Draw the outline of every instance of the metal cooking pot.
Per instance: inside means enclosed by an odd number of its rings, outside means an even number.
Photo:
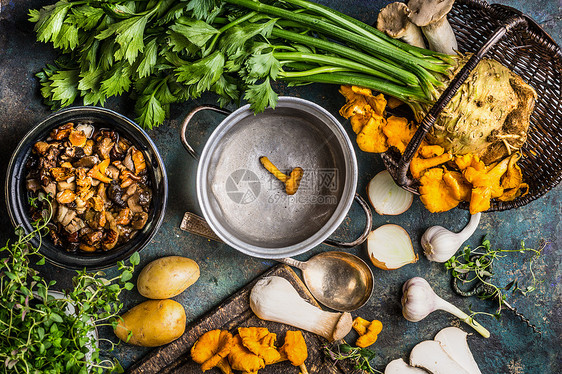
[[[188,152],[198,160],[197,155],[186,139],[186,131],[191,120],[196,113],[203,110],[212,110],[228,115],[217,127],[208,140],[199,159],[196,187],[198,200],[203,214],[209,225],[219,238],[232,247],[246,254],[256,257],[275,259],[299,255],[323,242],[343,248],[359,245],[365,240],[371,228],[372,218],[370,209],[365,201],[355,193],[358,176],[357,163],[352,144],[340,123],[328,111],[314,103],[294,97],[280,97],[275,109],[269,108],[256,116],[247,104],[234,112],[211,106],[198,107],[188,114],[183,123],[181,135],[182,142]],[[350,242],[341,242],[328,239],[345,218],[354,198],[364,210],[367,217],[365,230],[357,240]],[[282,171],[288,174],[295,167],[304,168],[304,174],[297,193],[290,196],[286,194],[284,185],[265,169],[258,160],[265,155]]]

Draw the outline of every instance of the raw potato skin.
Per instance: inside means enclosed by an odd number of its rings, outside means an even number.
[[[175,301],[167,299],[168,300],[148,300],[132,308],[124,314],[116,327],[114,331],[118,338],[126,342],[130,330],[133,334],[128,342],[130,344],[148,347],[154,347],[170,343],[178,338],[184,333],[186,325],[186,316],[185,311],[182,305]]]
[[[137,287],[140,294],[145,297],[151,299],[165,299],[173,297],[179,294],[189,287],[198,280],[200,273],[199,267],[197,263],[189,258],[178,256],[169,256],[160,258],[151,262],[144,267],[139,276],[137,282]]]

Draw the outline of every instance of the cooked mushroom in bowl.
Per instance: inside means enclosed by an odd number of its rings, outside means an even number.
[[[117,131],[105,128],[106,124],[93,122],[68,122],[52,130],[47,139],[35,143],[26,164],[26,188],[35,196],[41,191],[51,196],[52,218],[49,234],[54,244],[72,252],[79,251],[90,252],[110,250],[134,237],[147,223],[152,196],[144,154]],[[41,212],[47,206],[31,207],[31,215],[34,220],[41,217]]]
[[[42,241],[37,237],[31,241],[49,261],[64,268],[93,270],[111,266],[145,247],[156,233],[164,218],[168,189],[165,167],[156,146],[145,132],[131,120],[111,110],[95,107],[73,107],[56,112],[31,129],[17,146],[9,162],[5,184],[5,199],[10,219],[14,226],[19,226],[27,232],[33,232],[33,223],[45,210],[45,206],[32,207],[38,203],[52,206],[52,217],[50,221],[48,238]],[[32,198],[49,194],[48,202]],[[30,205],[30,197],[35,203]]]

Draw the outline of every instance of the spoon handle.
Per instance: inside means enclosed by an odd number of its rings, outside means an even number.
[[[295,267],[301,270],[305,270],[306,268],[306,263],[304,262],[299,261],[292,258],[281,258],[277,259],[274,259],[277,261],[293,267]]]

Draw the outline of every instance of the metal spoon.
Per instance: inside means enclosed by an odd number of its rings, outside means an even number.
[[[364,305],[371,295],[373,288],[373,276],[370,267],[360,258],[350,253],[337,251],[330,251],[317,254],[307,261],[303,262],[290,258],[276,259],[278,261],[302,270],[304,281],[313,296],[321,303],[334,310],[348,312],[355,310]]]
[[[305,263],[291,258],[283,258],[275,260],[302,270],[305,283],[312,294],[319,302],[334,310],[348,312],[355,310],[364,305],[371,295],[373,288],[373,277],[370,267],[360,258],[347,252],[335,251],[328,251],[314,256]],[[220,238],[215,234],[204,219],[190,212],[186,212],[180,226],[181,229],[222,243]]]

